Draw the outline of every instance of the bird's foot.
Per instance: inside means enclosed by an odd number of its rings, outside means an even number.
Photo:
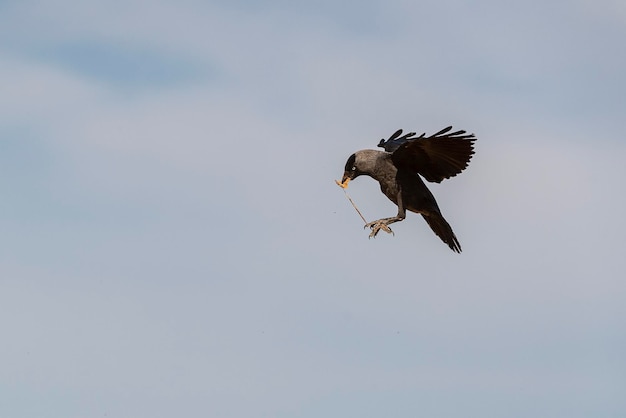
[[[368,226],[371,230],[371,233],[369,234],[369,238],[376,237],[376,236],[380,230],[382,230],[393,235],[395,235],[391,229],[387,224],[384,219],[382,219],[368,223],[364,226],[364,228],[368,228]]]

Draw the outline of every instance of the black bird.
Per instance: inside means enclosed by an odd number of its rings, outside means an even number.
[[[417,137],[414,132],[403,135],[401,129],[397,131],[386,140],[382,139],[379,144],[386,151],[368,150],[357,151],[348,158],[341,182],[336,183],[345,189],[350,181],[361,175],[367,175],[378,181],[383,193],[398,206],[397,216],[380,219],[366,224],[371,229],[370,238],[376,236],[381,229],[392,234],[389,224],[403,220],[406,216],[406,210],[421,214],[436,235],[454,251],[460,254],[461,246],[451,227],[442,215],[434,197],[422,180],[420,175],[428,181],[439,183],[443,180],[457,175],[466,168],[474,152],[473,144],[476,139],[473,134],[467,134],[462,130],[451,132],[452,127],[448,127],[428,137],[423,134]]]

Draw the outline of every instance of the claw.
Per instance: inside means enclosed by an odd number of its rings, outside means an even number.
[[[381,229],[384,231],[393,235],[395,235],[394,233],[388,225],[382,220],[377,220],[379,221],[374,221],[366,224],[364,228],[370,227],[369,228],[371,229],[371,233],[369,234],[369,238],[376,237],[378,233]]]

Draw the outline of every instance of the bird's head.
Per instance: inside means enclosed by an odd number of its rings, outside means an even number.
[[[378,154],[384,154],[380,151],[370,150],[361,150],[351,155],[347,160],[341,182],[337,181],[336,182],[341,188],[347,188],[350,181],[363,174],[367,175],[371,174],[377,161]]]

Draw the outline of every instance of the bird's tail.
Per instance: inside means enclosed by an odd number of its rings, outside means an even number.
[[[430,213],[428,214],[422,214],[422,215],[430,227],[436,235],[454,251],[460,254],[461,250],[461,246],[451,227],[448,223],[443,217],[440,213]]]

